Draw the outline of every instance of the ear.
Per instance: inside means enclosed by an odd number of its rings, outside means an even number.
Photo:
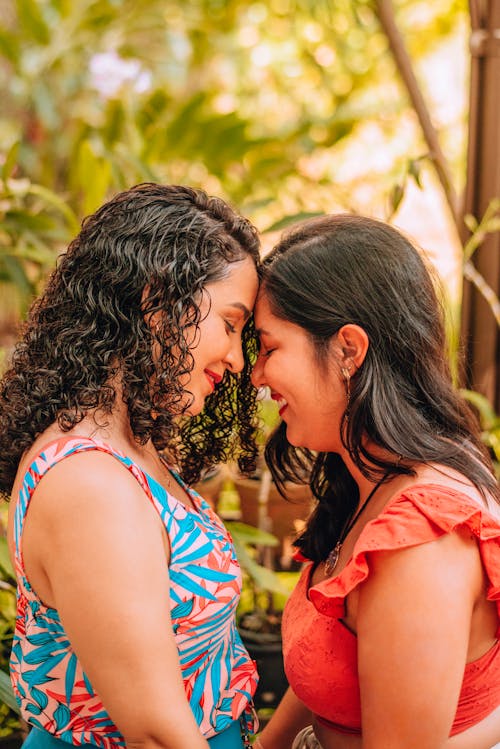
[[[370,342],[367,334],[363,328],[355,324],[347,324],[338,330],[337,339],[337,344],[341,352],[341,365],[349,369],[349,365],[354,364],[356,371],[361,366],[366,356]]]

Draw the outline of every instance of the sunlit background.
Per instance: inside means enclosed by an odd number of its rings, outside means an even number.
[[[228,199],[257,225],[267,251],[283,228],[302,217],[328,212],[351,211],[389,220],[413,238],[439,270],[446,294],[451,369],[458,385],[459,350],[468,335],[459,336],[463,261],[463,250],[457,235],[457,215],[453,218],[407,90],[401,78],[379,10],[389,8],[447,162],[454,190],[460,198],[465,186],[469,98],[470,14],[466,0],[241,0],[0,0],[0,369],[5,365],[19,324],[35,294],[41,289],[58,255],[78,231],[81,220],[114,193],[143,181],[191,184]],[[469,398],[481,413],[484,440],[494,455],[500,476],[500,420],[483,394],[495,394],[497,371],[493,341],[498,341],[495,333],[484,340],[473,330],[474,353],[492,353],[489,361],[480,358]],[[0,675],[5,680],[15,614],[15,583],[7,552],[4,515],[0,509]],[[243,507],[242,493],[232,485],[215,472],[214,502],[226,500],[225,513]],[[15,701],[7,702],[0,677],[0,738],[19,731]],[[268,568],[259,584],[267,603],[274,605]],[[500,324],[500,304],[489,286],[493,325]],[[265,526],[264,500],[259,499],[259,529]],[[500,230],[500,212],[485,231]],[[284,542],[280,552],[290,557],[290,543]],[[478,305],[468,311],[478,321]],[[275,515],[284,514],[280,503]]]
[[[9,287],[8,302],[11,312],[17,295],[21,312],[26,299],[43,277],[37,264],[50,265],[55,251],[76,231],[79,220],[113,192],[143,180],[190,183],[227,198],[243,210],[263,232],[297,214],[349,210],[389,219],[409,233],[433,258],[453,295],[457,293],[459,245],[415,115],[402,85],[372,0],[243,2],[239,0],[154,1],[140,3],[130,0],[0,0],[0,87],[3,93],[0,115],[0,159],[6,162],[10,148],[18,144],[10,175],[17,180],[15,211],[32,211],[37,236],[11,224],[12,232],[0,237],[4,252],[18,242],[17,263],[2,256],[2,279]],[[468,64],[468,12],[466,0],[395,0],[394,13],[453,174],[458,193],[464,186]],[[27,194],[32,183],[52,192],[51,196]],[[263,235],[267,248],[276,235]],[[61,199],[68,208],[64,212],[53,196]]]

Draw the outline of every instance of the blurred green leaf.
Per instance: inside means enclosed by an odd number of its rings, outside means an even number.
[[[109,161],[97,156],[91,143],[89,140],[84,140],[80,145],[77,158],[77,166],[74,174],[77,186],[81,195],[81,203],[83,215],[88,215],[94,212],[103,202],[110,184],[111,178],[111,166]]]
[[[19,142],[15,142],[12,146],[6,155],[4,163],[2,169],[2,178],[5,183],[12,175],[16,167],[17,163],[19,148]]]
[[[120,139],[123,135],[127,117],[122,102],[118,99],[112,99],[107,103],[105,120],[103,124],[102,134],[105,143],[109,147]]]
[[[479,413],[483,428],[492,428],[499,420],[493,408],[487,398],[478,392],[466,389],[461,389],[460,392],[464,398],[476,408]]]
[[[17,0],[16,4],[17,8],[17,17],[25,34],[30,38],[43,45],[49,43],[50,35],[48,27],[43,18],[42,11],[42,4],[33,0]]]
[[[20,53],[20,47],[19,40],[14,35],[10,34],[4,29],[0,27],[0,54],[6,58],[15,67],[17,67]]]
[[[289,591],[279,578],[275,572],[258,564],[253,558],[249,552],[245,544],[241,542],[237,535],[233,535],[233,540],[237,557],[241,566],[249,576],[257,587],[263,590],[284,595],[289,595]]]
[[[396,213],[403,199],[405,190],[403,184],[396,183],[392,188],[389,195],[389,199],[391,211],[392,214]]]
[[[7,625],[6,629],[10,629],[13,621],[14,621],[16,613],[16,594],[15,589],[10,582],[5,582],[0,579],[0,615],[7,621]],[[9,640],[10,638],[10,631],[9,633]]]
[[[31,282],[22,263],[19,259],[7,254],[0,255],[0,265],[5,271],[5,277],[18,287],[22,294],[28,296],[32,294],[34,290]]]
[[[2,569],[4,574],[8,576],[11,581],[15,581],[15,575],[10,558],[8,550],[8,546],[6,538],[4,536],[0,536],[0,566]]]
[[[463,219],[465,224],[468,229],[472,232],[476,231],[478,226],[478,222],[474,216],[470,214],[466,214]]]
[[[420,159],[410,159],[408,166],[408,174],[412,177],[419,188],[423,189],[422,179],[421,175],[422,167]]]
[[[243,543],[265,546],[276,547],[279,543],[278,539],[270,533],[259,529],[255,527],[239,521],[227,521],[226,525],[232,536],[237,538]]]
[[[487,398],[478,392],[465,389],[459,390],[464,398],[478,411],[480,423],[482,428],[482,437],[483,441],[493,452],[497,462],[500,461],[500,417],[498,416]]]
[[[4,702],[7,706],[18,714],[20,714],[20,710],[16,700],[14,694],[11,683],[9,677],[4,671],[0,670],[0,702]]]
[[[287,227],[304,220],[324,215],[322,212],[305,212],[303,211],[298,213],[286,216],[275,222],[262,231],[263,233],[267,233],[281,230]]]
[[[14,209],[9,211],[4,220],[3,224],[5,229],[15,234],[21,234],[27,230],[44,233],[52,229],[55,225],[54,219],[49,215],[41,213],[36,214],[25,210]]]
[[[67,203],[62,197],[50,190],[40,185],[31,184],[29,188],[29,193],[42,198],[46,206],[52,206],[58,210],[63,215],[67,221],[69,230],[72,234],[77,233],[80,227],[76,216]]]
[[[203,92],[197,92],[180,107],[171,121],[165,133],[166,138],[174,149],[178,148],[180,143],[189,137],[195,127],[195,123],[200,119],[200,113],[206,100],[206,94]]]

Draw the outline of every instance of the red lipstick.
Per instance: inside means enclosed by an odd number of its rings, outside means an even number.
[[[222,381],[223,377],[223,376],[208,369],[204,370],[209,374],[210,378],[211,376],[217,385],[218,384]]]

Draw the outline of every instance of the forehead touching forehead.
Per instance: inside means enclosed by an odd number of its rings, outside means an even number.
[[[274,317],[271,307],[269,298],[265,288],[261,285],[259,289],[255,303],[254,312],[254,316],[257,333],[261,333],[261,328],[265,323],[267,321]]]
[[[242,314],[246,321],[251,315],[258,290],[258,276],[255,264],[249,256],[228,264],[227,271],[223,277],[207,284],[204,289],[213,304],[226,305]]]

